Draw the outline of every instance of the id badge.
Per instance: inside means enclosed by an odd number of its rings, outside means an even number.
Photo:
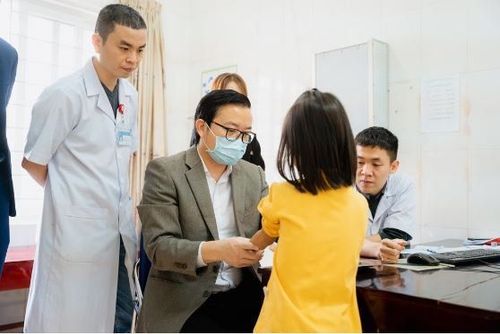
[[[117,140],[118,145],[121,146],[131,146],[132,144],[132,134],[130,122],[128,120],[124,112],[122,111],[121,110],[118,114],[118,118],[116,126]]]
[[[118,130],[117,133],[117,137],[118,145],[121,146],[130,146],[132,145],[132,141],[131,130],[129,129],[127,130]]]

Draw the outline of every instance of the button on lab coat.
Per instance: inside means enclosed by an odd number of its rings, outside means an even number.
[[[44,192],[43,213],[29,295],[25,321],[25,332],[113,332],[117,287],[120,235],[123,240],[127,255],[125,261],[130,277],[137,252],[137,239],[132,216],[132,204],[129,194],[129,160],[135,148],[137,93],[126,80],[119,79],[119,102],[125,106],[124,119],[131,125],[132,145],[119,145],[117,138],[118,128],[111,105],[94,68],[91,60],[83,69],[68,77],[61,79],[43,92],[34,106],[24,156],[32,162],[48,166],[48,177]]]

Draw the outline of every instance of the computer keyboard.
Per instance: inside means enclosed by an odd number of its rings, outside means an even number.
[[[455,264],[453,265],[459,264],[473,262],[481,260],[492,260],[496,259],[500,260],[500,250],[488,249],[469,249],[471,250],[456,251],[452,252],[436,253],[431,254],[442,263]]]

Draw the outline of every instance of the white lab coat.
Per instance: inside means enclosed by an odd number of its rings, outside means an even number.
[[[378,234],[381,229],[386,228],[395,228],[404,231],[413,237],[415,236],[416,214],[416,191],[414,182],[408,177],[400,173],[396,173],[389,176],[385,190],[377,208],[374,218],[369,211],[369,222],[366,235],[368,236]]]
[[[24,327],[25,332],[113,332],[117,287],[120,233],[127,253],[125,263],[129,272],[131,289],[133,289],[131,275],[137,252],[137,238],[132,217],[132,204],[129,194],[129,160],[136,146],[136,125],[137,93],[127,80],[119,79],[119,102],[125,106],[125,120],[130,124],[132,143],[127,146],[118,144],[116,121],[109,101],[91,61],[83,69],[55,83],[43,92],[34,106],[25,151],[26,159],[39,164],[48,165],[48,176],[45,188],[43,212],[29,294]]]

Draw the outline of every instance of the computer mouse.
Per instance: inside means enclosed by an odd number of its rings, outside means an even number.
[[[428,265],[432,266],[437,265],[441,262],[433,256],[428,254],[422,253],[415,253],[408,256],[407,261],[408,263],[413,264],[424,265]]]

